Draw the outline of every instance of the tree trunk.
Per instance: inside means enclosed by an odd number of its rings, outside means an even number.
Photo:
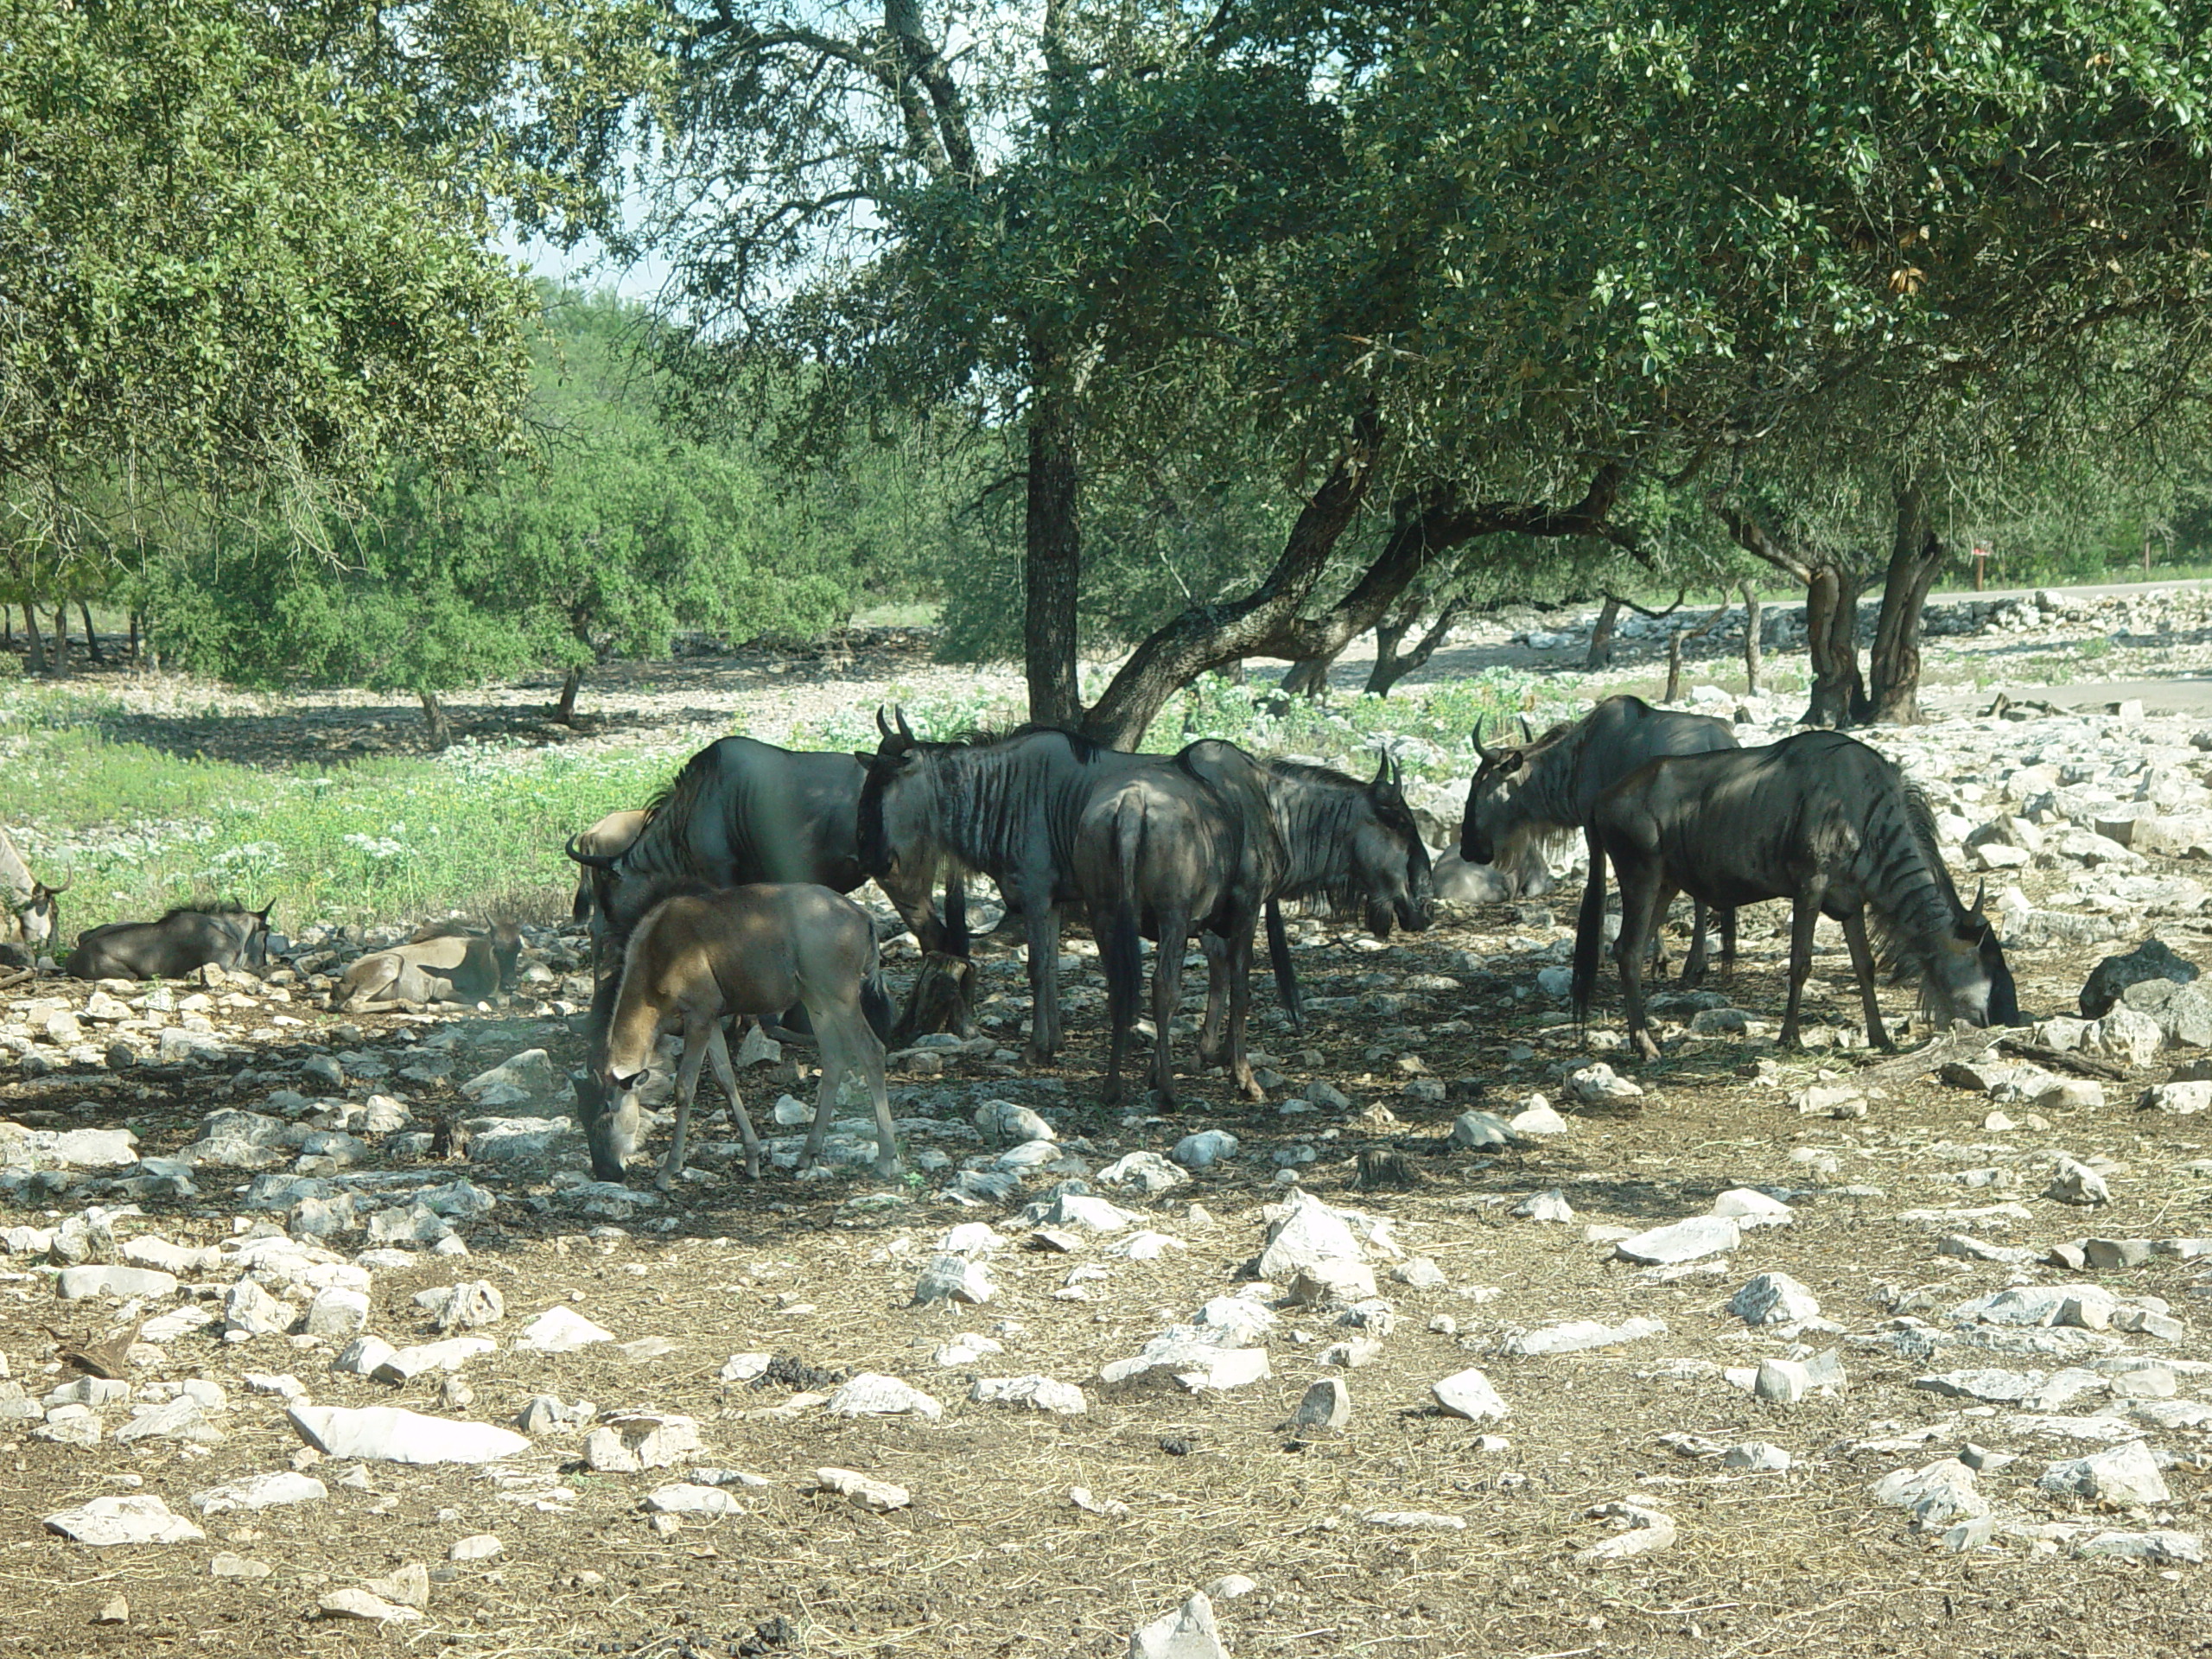
[[[134,607],[129,613],[129,658],[135,665],[142,662],[142,613]]]
[[[1605,598],[1594,626],[1586,657],[1586,671],[1600,670],[1611,665],[1615,632],[1623,601],[1608,594]]]
[[[50,666],[53,673],[57,676],[66,676],[68,671],[68,643],[67,605],[65,601],[57,603],[54,613],[54,647]]]
[[[48,664],[40,626],[32,602],[27,599],[22,603],[29,650],[28,671],[33,674],[43,675],[48,671]]]
[[[1378,621],[1373,631],[1376,645],[1375,662],[1363,691],[1363,695],[1387,695],[1387,690],[1403,672],[1395,667],[1398,647],[1418,618],[1414,607],[1408,606]]]
[[[1026,601],[1024,647],[1030,719],[1043,723],[1074,728],[1083,718],[1077,671],[1077,612],[1081,559],[1078,459],[1072,420],[1065,393],[1052,384],[1053,353],[1033,338],[1025,532]]]
[[[1660,701],[1670,705],[1680,698],[1682,642],[1685,630],[1679,628],[1669,631],[1669,640],[1668,676],[1663,694]]]
[[[1884,723],[1918,723],[1923,717],[1916,700],[1921,671],[1920,639],[1926,600],[1943,562],[1944,546],[1929,524],[1925,494],[1916,486],[1905,486],[1897,491],[1893,543],[1869,669],[1872,678],[1871,719]]]
[[[1332,652],[1325,655],[1306,658],[1294,663],[1281,682],[1280,690],[1286,695],[1319,698],[1328,689],[1330,671],[1338,653]]]
[[[16,645],[13,626],[13,612],[11,605],[0,601],[0,649],[12,652]]]
[[[435,691],[423,689],[418,695],[428,729],[430,745],[434,749],[442,750],[449,746],[451,740],[450,726],[445,711]]]
[[[1864,722],[1870,709],[1857,656],[1856,620],[1860,581],[1858,574],[1840,561],[1830,559],[1813,566],[1807,592],[1807,622],[1813,679],[1810,702],[1799,724],[1835,728]]]
[[[1387,674],[1378,630],[1378,652],[1376,668],[1370,676],[1365,690],[1373,695],[1386,697],[1395,683],[1423,667],[1443,643],[1464,602],[1455,599],[1446,606],[1433,626],[1413,650],[1400,656],[1393,645]]]
[[[88,658],[92,664],[104,665],[106,660],[101,651],[88,603],[79,601],[79,608],[83,625]]]
[[[1762,607],[1754,586],[1747,581],[1741,588],[1746,608],[1746,625],[1745,651],[1748,694],[1754,696],[1760,695],[1760,678],[1762,669],[1762,648],[1761,630],[1763,624]]]
[[[576,699],[583,671],[581,666],[572,666],[568,670],[553,718],[559,723],[574,727]]]

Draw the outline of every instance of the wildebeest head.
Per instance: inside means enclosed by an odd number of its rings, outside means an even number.
[[[270,919],[274,901],[257,911],[241,909],[233,912],[217,912],[219,918],[238,941],[239,960],[256,969],[265,967],[267,961]]]
[[[1365,793],[1373,815],[1357,825],[1350,857],[1352,887],[1366,896],[1366,925],[1377,939],[1389,937],[1394,925],[1409,931],[1424,931],[1433,921],[1434,899],[1430,856],[1402,792],[1401,772],[1387,754]]]
[[[1980,1027],[2018,1027],[2021,1022],[2016,986],[1998,938],[1983,910],[1984,888],[1978,888],[1974,902],[1961,914],[1949,938],[1943,940],[1931,959],[1926,986],[1927,1000],[1942,1014]]]
[[[642,1072],[620,1085],[609,1080],[603,1068],[598,1072],[584,1069],[571,1073],[577,1118],[584,1129],[595,1179],[623,1183],[628,1160],[634,1154],[640,1139],[640,1120],[635,1085],[642,1079]]]
[[[22,943],[35,949],[46,944],[59,936],[60,927],[54,898],[72,884],[67,880],[56,887],[34,880],[28,896],[18,899],[10,898],[5,904]]]
[[[862,868],[880,880],[895,876],[902,858],[914,855],[916,841],[931,840],[928,781],[919,763],[923,746],[899,709],[895,727],[880,707],[876,719],[881,739],[875,752],[855,751],[866,775],[860,797],[855,851]]]
[[[1530,769],[1528,748],[1511,745],[1490,749],[1483,744],[1483,726],[1479,721],[1472,730],[1472,742],[1479,761],[1470,786],[1461,828],[1460,849],[1462,857],[1470,864],[1488,865],[1495,861],[1510,823],[1508,810],[1515,791],[1527,781]]]

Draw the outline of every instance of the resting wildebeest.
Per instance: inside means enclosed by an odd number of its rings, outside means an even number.
[[[70,881],[50,887],[35,877],[11,838],[0,829],[0,943],[20,944],[35,955],[58,937],[60,924],[54,898],[71,886]]]
[[[855,903],[817,884],[757,884],[673,896],[652,909],[629,937],[599,1076],[601,1090],[620,1096],[618,1107],[585,1121],[595,1168],[621,1167],[637,1141],[637,1083],[651,1064],[659,1033],[671,1028],[682,1032],[674,1140],[656,1184],[670,1187],[683,1167],[690,1116],[702,1060],[711,1058],[745,1148],[747,1174],[759,1178],[760,1145],[741,1102],[722,1027],[725,1019],[772,1016],[797,1004],[806,1007],[822,1050],[823,1069],[815,1118],[798,1167],[810,1168],[822,1149],[842,1076],[857,1068],[870,1086],[878,1133],[877,1173],[887,1179],[899,1172],[888,1103],[881,1039],[891,1009],[881,983],[872,920]]]
[[[1630,695],[1606,698],[1580,721],[1560,723],[1522,746],[1486,748],[1478,722],[1472,737],[1479,764],[1471,783],[1461,829],[1460,854],[1471,865],[1515,864],[1532,848],[1583,830],[1599,795],[1653,759],[1737,749],[1731,724],[1718,718],[1659,709]],[[1686,985],[1702,979],[1707,960],[1707,906],[1695,899],[1692,945],[1681,977]],[[1720,911],[1723,963],[1733,964],[1736,919],[1732,906]],[[1656,926],[1652,938],[1661,966],[1665,959]]]
[[[435,923],[421,929],[409,943],[365,955],[346,968],[332,1006],[348,1012],[389,1012],[404,1002],[419,1004],[444,1001],[474,1002],[497,993],[512,976],[522,944],[518,926],[502,921],[487,933],[452,923]]]
[[[206,906],[174,908],[154,922],[111,924],[82,932],[63,969],[79,979],[181,977],[208,964],[229,969],[244,964],[257,969],[266,965],[270,906],[256,912],[232,903]]]
[[[1678,888],[1719,906],[1787,898],[1793,904],[1789,994],[1780,1040],[1795,1045],[1815,921],[1823,913],[1842,923],[1860,989],[1870,1040],[1891,1046],[1878,1009],[1867,912],[1890,954],[1920,971],[1924,1004],[1940,1015],[1981,1026],[2019,1024],[2016,990],[1999,942],[1980,908],[1961,904],[1941,854],[1930,808],[1894,764],[1857,740],[1831,731],[1806,731],[1770,747],[1655,760],[1599,798],[1586,830],[1591,861],[1577,940],[1573,988],[1577,1015],[1587,1020],[1601,947],[1605,859],[1611,859],[1621,895],[1622,927],[1617,945],[1630,1042],[1647,1058],[1658,1053],[1645,1026],[1641,983],[1644,945],[1665,903]]]
[[[1370,784],[1330,767],[1274,759],[1255,760],[1231,743],[1202,739],[1182,750],[1177,758],[1220,788],[1246,778],[1263,799],[1274,830],[1275,858],[1266,879],[1265,918],[1270,956],[1281,998],[1294,1025],[1303,1026],[1300,1001],[1281,917],[1282,904],[1321,898],[1335,915],[1358,918],[1376,939],[1389,938],[1395,928],[1420,932],[1431,925],[1434,907],[1429,855],[1402,793],[1400,774],[1386,755]],[[1200,1046],[1202,1058],[1211,1056],[1217,1034],[1224,965],[1215,935],[1205,938],[1210,965],[1209,1001]]]
[[[861,797],[859,842],[864,861],[877,874],[949,859],[996,880],[1009,911],[1024,921],[1033,1003],[1030,1058],[1049,1060],[1060,1046],[1058,969],[1061,905],[1081,904],[1091,923],[1107,981],[1112,1030],[1105,1099],[1118,1098],[1121,1069],[1142,988],[1139,936],[1158,941],[1153,986],[1156,1032],[1152,1078],[1164,1103],[1173,1103],[1172,1022],[1179,1007],[1184,953],[1193,930],[1212,931],[1224,939],[1230,983],[1225,1060],[1239,1089],[1259,1096],[1243,1041],[1253,933],[1262,900],[1272,831],[1261,799],[1236,803],[1178,759],[1124,753],[1057,728],[1029,727],[926,742],[916,740],[902,717],[875,754],[859,756],[868,775]]]

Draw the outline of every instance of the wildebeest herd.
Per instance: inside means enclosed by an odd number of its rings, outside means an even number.
[[[1142,940],[1154,944],[1149,1089],[1163,1108],[1176,1096],[1173,1035],[1187,949],[1195,938],[1209,965],[1198,1058],[1258,1098],[1245,1039],[1254,939],[1263,925],[1281,1002],[1294,1024],[1301,1013],[1282,908],[1317,899],[1381,938],[1428,927],[1434,906],[1430,857],[1388,756],[1370,780],[1203,740],[1171,756],[1124,753],[1044,725],[926,739],[881,713],[873,753],[802,753],[733,736],[701,749],[647,807],[611,814],[567,843],[581,873],[575,914],[590,924],[596,965],[587,1065],[572,1080],[596,1176],[621,1181],[638,1139],[638,1091],[664,1033],[680,1038],[674,1142],[657,1177],[664,1186],[679,1173],[701,1068],[711,1061],[755,1177],[760,1143],[740,1100],[728,1040],[750,1019],[771,1036],[820,1044],[823,1077],[801,1168],[819,1154],[842,1077],[864,1077],[876,1112],[879,1173],[899,1168],[884,1077],[885,1039],[925,1028],[969,1030],[963,992],[972,977],[965,884],[988,878],[1027,950],[1031,1061],[1050,1063],[1062,1045],[1058,972],[1062,916],[1071,908],[1092,932],[1107,984],[1109,1035],[1103,1099],[1118,1101],[1142,1000]],[[1889,1046],[1874,995],[1878,944],[1938,1016],[2009,1027],[2021,1018],[2002,950],[1980,906],[1962,904],[1942,861],[1929,808],[1893,764],[1849,736],[1816,730],[1745,750],[1726,723],[1618,696],[1519,746],[1486,747],[1479,726],[1459,853],[1484,866],[1580,834],[1590,855],[1574,947],[1573,1005],[1586,1022],[1605,945],[1606,868],[1620,889],[1617,957],[1631,1046],[1656,1058],[1642,988],[1668,905],[1680,893],[1696,906],[1685,982],[1706,971],[1707,912],[1719,914],[1724,967],[1733,963],[1737,906],[1780,898],[1793,905],[1784,1044],[1795,1044],[1815,925],[1823,913],[1843,925],[1873,1043]],[[65,966],[79,977],[147,977],[264,960],[269,915],[232,906],[87,931]],[[518,936],[439,926],[353,964],[334,1001],[358,1010],[490,994],[513,971]],[[923,970],[896,1026],[868,914],[846,896],[873,878],[922,949]],[[34,947],[54,936],[53,897],[0,837],[5,924]]]

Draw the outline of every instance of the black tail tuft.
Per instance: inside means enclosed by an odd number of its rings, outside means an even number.
[[[861,1001],[865,1018],[880,1042],[887,1042],[896,1017],[896,1006],[888,992],[880,969],[873,971],[863,980],[861,989]]]
[[[1573,971],[1572,991],[1573,1006],[1578,1026],[1586,1026],[1593,1001],[1602,950],[1605,886],[1604,854],[1594,827],[1586,831],[1589,868],[1579,914]]]
[[[1265,924],[1270,959],[1281,1000],[1294,1030],[1303,1030],[1302,1004],[1279,902],[1271,897],[1265,905]]]

